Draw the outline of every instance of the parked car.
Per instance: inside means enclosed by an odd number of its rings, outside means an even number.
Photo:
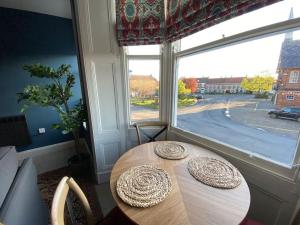
[[[195,93],[191,95],[193,97],[197,99],[198,100],[204,99],[204,96],[202,94],[198,93]]]
[[[268,112],[269,116],[273,118],[280,118],[296,120],[296,121],[300,122],[300,108],[290,107],[285,107],[280,110],[273,110]]]

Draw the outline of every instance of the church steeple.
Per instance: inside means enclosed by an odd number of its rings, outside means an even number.
[[[285,35],[285,40],[293,40],[293,31],[291,31],[287,33]],[[289,20],[294,19],[293,8],[293,6],[290,11],[289,18]]]
[[[290,11],[289,18],[289,20],[294,19],[293,10],[293,6]]]

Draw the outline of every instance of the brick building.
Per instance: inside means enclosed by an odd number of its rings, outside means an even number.
[[[206,77],[204,78],[197,78],[197,84],[198,84],[197,88],[197,92],[202,93],[212,93],[210,94],[217,93],[221,94],[226,93],[243,93],[244,91],[242,87],[241,88],[241,83],[244,77],[239,77],[219,78],[210,78]]]
[[[208,77],[205,77],[201,78],[196,78],[197,84],[197,91],[198,93],[202,93],[202,94],[206,92],[206,85],[208,82],[209,78]]]
[[[300,81],[299,77],[300,71],[300,40],[293,40],[293,32],[288,32],[290,33],[286,33],[285,38],[282,44],[279,59],[277,71],[278,75],[277,84],[276,90],[277,89],[275,100],[275,105],[279,108],[286,107],[284,106],[300,107]],[[293,19],[293,11],[291,8],[290,17],[288,18]]]

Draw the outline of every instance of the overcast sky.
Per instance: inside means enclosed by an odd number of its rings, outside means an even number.
[[[236,45],[184,58],[179,61],[179,69],[178,73],[179,77],[223,77],[249,76],[265,74],[277,76],[276,71],[281,45],[285,35],[282,34]],[[272,5],[224,22],[217,25],[194,34],[182,39],[181,44],[182,50],[222,38],[222,36],[229,36],[241,32],[286,20],[288,19],[291,7],[293,7],[294,14],[294,18],[300,17],[300,0],[286,0]],[[154,60],[149,62],[141,61],[130,61],[129,66],[131,74],[148,75],[152,75],[159,78],[159,62]],[[142,47],[134,47],[131,51],[139,51],[139,48],[144,53],[157,50],[155,46]],[[293,33],[293,39],[300,39],[300,31]]]

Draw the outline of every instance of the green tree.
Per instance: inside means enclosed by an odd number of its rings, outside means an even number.
[[[252,78],[244,78],[242,82],[241,81],[241,86],[244,90],[255,93],[259,94],[263,94],[268,92],[272,90],[273,85],[274,81],[274,78],[270,76],[255,76]]]
[[[180,99],[184,99],[186,96],[187,95],[191,93],[191,90],[186,88],[186,84],[181,80],[179,80],[178,83],[178,98]]]
[[[81,124],[87,120],[87,116],[85,108],[81,102],[74,107],[70,107],[69,102],[70,97],[73,95],[71,90],[75,83],[75,79],[74,75],[70,72],[71,66],[63,64],[56,69],[38,64],[32,65],[27,65],[22,68],[29,72],[31,77],[43,78],[51,81],[45,85],[29,85],[25,87],[22,93],[18,93],[18,102],[22,102],[23,106],[21,110],[23,112],[30,106],[36,105],[43,107],[51,107],[55,109],[59,114],[61,120],[61,124],[54,124],[51,126],[55,129],[62,129],[62,134],[72,133],[74,137],[75,141],[75,148],[80,160],[79,147],[79,131]]]

